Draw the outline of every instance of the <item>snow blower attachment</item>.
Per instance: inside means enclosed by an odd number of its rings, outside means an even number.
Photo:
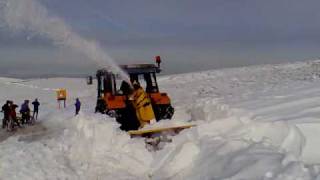
[[[159,65],[151,64],[122,65],[121,67],[130,77],[130,83],[120,80],[117,75],[105,69],[98,70],[96,75],[97,79],[97,99],[96,112],[100,112],[116,118],[117,122],[121,124],[120,128],[125,131],[136,130],[143,127],[145,124],[149,124],[153,120],[158,121],[164,119],[171,119],[174,113],[174,109],[171,105],[170,99],[167,93],[160,92],[157,82],[156,74],[161,72],[160,65],[160,56],[155,60]]]

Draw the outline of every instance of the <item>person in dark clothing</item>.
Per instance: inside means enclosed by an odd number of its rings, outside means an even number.
[[[132,89],[129,83],[125,81],[122,81],[120,88],[120,89],[123,93],[124,95],[128,95],[132,93]]]
[[[33,117],[32,115],[33,120],[37,120],[39,108],[40,104],[37,98],[32,102],[33,106]]]
[[[29,104],[29,100],[25,100],[23,104],[21,105],[20,112],[22,116],[22,123],[30,123],[30,111]]]
[[[6,126],[8,121],[9,121],[10,115],[10,110],[11,112],[10,106],[10,102],[9,100],[5,102],[7,103],[3,105],[2,108],[1,112],[5,113],[4,114],[3,120],[2,122],[2,126],[3,130]]]
[[[75,108],[76,112],[75,110],[75,115],[78,115],[79,112],[81,107],[81,103],[79,99],[77,97],[76,99]]]

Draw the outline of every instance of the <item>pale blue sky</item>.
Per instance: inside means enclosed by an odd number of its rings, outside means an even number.
[[[48,9],[51,14],[62,17],[77,32],[86,38],[98,41],[109,54],[119,63],[126,63],[151,62],[154,55],[161,55],[164,62],[163,66],[166,73],[178,73],[226,67],[230,67],[266,63],[274,63],[317,58],[320,53],[320,1],[314,0],[182,0],[38,0]],[[78,74],[94,72],[96,66],[77,53],[54,46],[51,41],[28,32],[12,32],[5,28],[0,28],[0,74],[31,74],[35,75],[44,74]]]

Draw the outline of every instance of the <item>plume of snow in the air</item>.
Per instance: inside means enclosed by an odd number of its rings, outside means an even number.
[[[70,48],[74,50],[85,54],[89,59],[93,61],[99,66],[106,68],[111,71],[115,73],[120,74],[120,77],[125,80],[129,80],[127,76],[116,64],[110,56],[100,47],[98,43],[94,41],[90,41],[80,36],[80,35],[73,31],[71,27],[64,22],[64,20],[56,16],[50,16],[46,8],[42,5],[36,0],[0,0],[0,19],[3,24],[8,27],[13,31],[19,31],[23,30],[31,33],[35,33],[48,38],[52,40],[56,44],[65,46]]]

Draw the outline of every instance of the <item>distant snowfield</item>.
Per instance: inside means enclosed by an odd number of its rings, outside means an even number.
[[[20,105],[24,99],[30,99],[39,98],[41,103],[39,121],[36,126],[23,128],[14,134],[0,130],[0,179],[99,179],[200,179],[276,179],[280,180],[289,179],[320,179],[320,150],[320,98],[320,62],[314,61],[289,64],[245,67],[159,77],[160,89],[168,93],[176,110],[174,117],[171,121],[162,121],[161,125],[183,122],[191,122],[198,125],[193,128],[183,131],[177,136],[173,137],[173,142],[165,145],[161,151],[149,152],[145,147],[144,139],[136,138],[132,139],[124,132],[119,130],[118,125],[115,120],[93,112],[96,99],[96,85],[88,86],[84,79],[57,78],[26,80],[0,78],[0,101],[4,103],[6,99],[11,99]],[[55,98],[55,88],[67,88],[69,97],[67,109],[58,110]],[[75,118],[73,105],[75,97],[79,97],[83,105],[80,115]]]

